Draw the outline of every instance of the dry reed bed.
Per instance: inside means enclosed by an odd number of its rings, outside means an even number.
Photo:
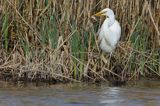
[[[10,79],[37,80],[45,80],[68,81],[80,81],[84,80],[99,81],[103,81],[112,80],[113,76],[121,80],[130,80],[139,78],[141,76],[148,76],[160,75],[160,29],[160,0],[112,0],[114,1],[108,0],[45,0],[41,1],[33,0],[0,0],[0,18],[1,20],[0,24],[1,30],[0,69],[0,78]],[[111,61],[106,57],[101,56],[101,53],[96,42],[96,32],[103,21],[104,17],[95,22],[91,18],[92,14],[106,7],[109,7],[113,9],[116,15],[117,20],[121,23],[122,29],[122,34],[121,41],[118,46]]]

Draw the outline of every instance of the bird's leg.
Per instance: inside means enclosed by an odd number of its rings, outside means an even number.
[[[102,52],[101,58],[105,64],[108,64],[108,62],[104,55],[106,55]]]
[[[108,66],[110,66],[112,54],[112,51],[109,55],[109,59]]]
[[[105,64],[106,62],[107,64],[107,61],[105,57],[103,51],[102,53],[101,58]]]
[[[110,60],[112,56],[112,51],[109,55],[109,60]]]

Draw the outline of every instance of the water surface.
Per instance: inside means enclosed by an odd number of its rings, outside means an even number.
[[[43,84],[39,86],[37,86],[34,84],[26,84],[28,85],[20,84],[14,85],[14,84],[2,82],[0,84],[0,106],[160,106],[160,81],[138,81],[140,82],[130,84],[126,86],[118,87],[109,87],[108,84],[97,85],[91,84],[65,84],[47,85]]]

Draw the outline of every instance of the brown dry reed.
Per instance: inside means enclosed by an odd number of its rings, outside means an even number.
[[[92,82],[114,80],[114,78],[120,80],[133,80],[145,77],[152,77],[156,78],[160,76],[160,0],[0,0],[0,31],[1,29],[0,38],[0,79],[24,80],[28,81],[29,80],[49,81],[53,82],[62,81],[62,82],[69,81],[81,82],[82,81],[90,81]],[[95,13],[106,7],[108,7],[114,10],[116,18],[120,23],[122,27],[122,37],[116,49],[111,58],[108,57],[108,54],[102,53],[99,48],[97,42],[97,37],[96,33],[103,21],[105,17],[99,18],[98,17],[96,22],[90,17]]]

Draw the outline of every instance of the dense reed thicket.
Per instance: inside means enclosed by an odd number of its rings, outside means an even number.
[[[156,77],[160,75],[160,4],[160,0],[0,0],[0,28],[1,32],[0,37],[0,78],[5,79],[19,80],[64,81],[102,81],[113,80],[113,78],[118,78],[118,80],[130,80],[142,77]],[[92,20],[91,16],[95,13],[106,7],[109,7],[114,10],[117,19],[120,23],[122,27],[122,36],[117,48],[113,54],[113,58],[109,60],[108,56],[104,57],[98,47],[96,33],[104,19],[104,17],[100,18],[96,22]]]

